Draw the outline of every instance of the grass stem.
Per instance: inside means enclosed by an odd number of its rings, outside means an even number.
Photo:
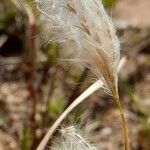
[[[122,128],[124,140],[124,144],[125,148],[123,149],[128,150],[129,150],[129,144],[128,133],[127,122],[126,124],[125,114],[122,106],[120,102],[120,98],[117,91],[117,95],[114,99],[119,110],[122,123]]]

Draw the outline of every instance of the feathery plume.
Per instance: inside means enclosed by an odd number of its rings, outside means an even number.
[[[53,150],[97,150],[97,148],[93,146],[93,145],[89,143],[87,139],[86,140],[85,135],[83,135],[75,128],[77,127],[71,126],[66,128],[61,129],[61,137],[59,138],[55,141],[54,142],[51,148]]]
[[[101,0],[37,0],[37,4],[38,8],[42,13],[46,20],[48,21],[50,30],[51,38],[52,41],[57,41],[67,49],[69,49],[72,53],[76,54],[75,59],[80,60],[80,62],[91,70],[98,78],[102,80],[104,84],[104,88],[113,96],[119,110],[122,121],[122,125],[124,136],[125,146],[125,150],[129,150],[128,145],[128,139],[126,123],[125,119],[124,112],[120,103],[118,91],[118,75],[117,77],[118,69],[118,65],[120,57],[120,46],[119,41],[116,35],[116,31],[110,18],[105,11]]]
[[[117,69],[120,57],[119,41],[115,33],[116,32],[111,20],[104,9],[101,0],[37,0],[37,4],[39,9],[47,20],[49,24],[49,31],[51,34],[51,41],[57,41],[63,45],[67,49],[71,51],[76,54],[76,58],[97,75],[97,77],[104,80],[111,94],[114,95],[115,93],[115,88],[117,91]]]

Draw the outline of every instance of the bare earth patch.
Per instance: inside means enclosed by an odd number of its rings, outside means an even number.
[[[119,0],[115,7],[114,8],[112,12],[114,18],[118,21],[127,23],[128,25],[142,27],[146,27],[150,26],[150,16],[149,18],[150,12],[150,0]]]

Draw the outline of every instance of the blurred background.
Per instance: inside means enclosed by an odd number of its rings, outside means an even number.
[[[86,68],[81,69],[77,65],[59,60],[62,54],[58,43],[49,42],[50,38],[48,34],[47,25],[41,19],[34,0],[0,0],[0,150],[35,150],[47,130],[58,117],[74,99],[78,96],[90,85],[96,80],[94,75]],[[119,74],[119,91],[121,98],[121,102],[124,107],[128,123],[131,148],[133,150],[150,150],[150,0],[103,0],[105,7],[115,24],[117,29],[117,33],[121,42],[121,55],[124,59],[125,64]],[[71,113],[61,126],[66,126],[74,124],[79,126],[86,133],[93,143],[99,146],[101,150],[121,150],[123,146],[122,139],[122,133],[120,127],[120,121],[118,111],[115,106],[112,97],[107,95],[102,91],[98,91],[91,96]],[[50,140],[49,146],[52,144]]]

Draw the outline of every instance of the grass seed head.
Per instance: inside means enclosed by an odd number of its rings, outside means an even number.
[[[73,126],[72,126],[65,128],[61,129],[61,137],[56,140],[52,146],[52,150],[97,150],[97,148],[90,144],[83,134],[81,134],[79,130],[75,127]]]
[[[118,64],[120,57],[120,46],[119,41],[116,35],[116,31],[110,18],[105,11],[101,0],[37,0],[38,9],[42,12],[42,16],[46,19],[49,24],[49,31],[51,34],[51,40],[57,41],[63,45],[67,49],[71,51],[75,55],[75,59],[80,60],[79,62],[88,67],[91,71],[95,73],[97,77],[102,79],[104,82],[107,90],[114,96],[117,89],[117,70]]]

